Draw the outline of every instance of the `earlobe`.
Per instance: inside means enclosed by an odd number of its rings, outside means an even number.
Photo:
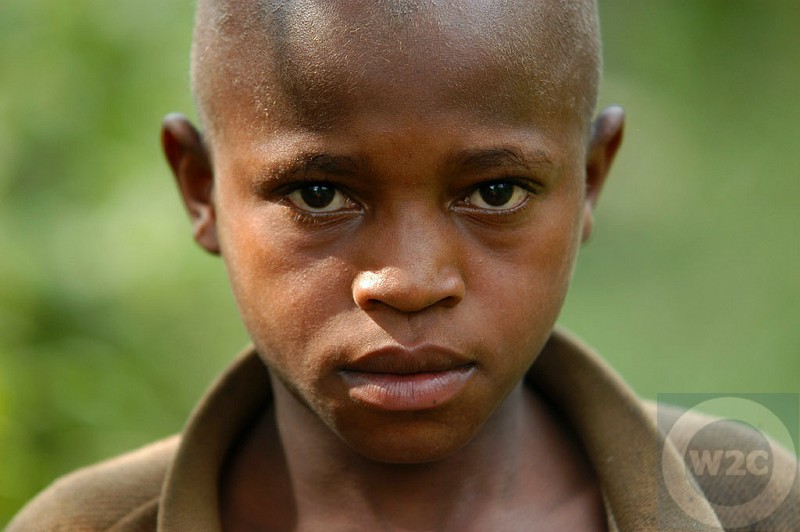
[[[213,254],[220,254],[216,226],[216,215],[213,197],[213,172],[209,156],[200,134],[187,118],[178,114],[170,114],[163,121],[161,138],[163,151],[171,168],[191,221],[196,242],[207,251]]]
[[[614,159],[622,141],[624,125],[624,110],[616,105],[603,110],[593,124],[592,133],[587,152],[586,171],[586,189],[583,218],[582,237],[582,242],[586,242],[590,238],[593,226],[594,209]]]

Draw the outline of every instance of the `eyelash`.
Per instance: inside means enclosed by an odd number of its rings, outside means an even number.
[[[527,198],[517,206],[506,209],[486,209],[472,206],[468,201],[471,196],[482,188],[497,184],[510,184],[520,188],[530,195],[535,196],[541,193],[541,185],[530,180],[530,179],[508,176],[510,177],[502,177],[479,183],[471,188],[463,195],[459,201],[462,204],[457,207],[463,209],[472,209],[479,210],[483,213],[487,213],[491,215],[506,215],[522,209],[527,205],[529,198]]]
[[[293,183],[275,190],[275,194],[280,198],[279,202],[291,209],[293,221],[300,224],[307,225],[322,225],[339,220],[348,214],[352,214],[353,210],[345,210],[326,212],[316,212],[304,210],[293,203],[289,198],[291,194],[303,188],[315,186],[323,186],[332,188],[345,196],[350,203],[359,204],[343,186],[328,181],[308,180]]]
[[[340,219],[345,215],[350,214],[354,211],[313,212],[305,210],[297,206],[288,198],[294,192],[302,188],[318,185],[330,187],[345,195],[350,202],[358,204],[349,191],[340,185],[326,181],[309,180],[290,184],[276,191],[280,198],[280,202],[289,207],[292,211],[294,221],[305,225],[323,225]],[[468,201],[471,196],[482,188],[497,184],[510,184],[520,188],[530,195],[537,196],[541,191],[541,186],[527,178],[513,177],[503,177],[477,183],[460,196],[453,206],[457,210],[476,212],[492,216],[500,216],[512,214],[525,208],[529,202],[529,198],[525,198],[519,205],[505,209],[489,209],[473,206]]]
[[[309,226],[319,226],[323,225],[327,222],[333,221],[334,216],[329,214],[312,213],[299,210],[300,209],[292,208],[292,221],[298,224]]]

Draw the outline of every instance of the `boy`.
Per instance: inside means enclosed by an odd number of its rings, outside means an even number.
[[[435,2],[423,1],[286,2],[202,0],[199,6],[193,56],[193,84],[204,129],[202,135],[182,117],[170,116],[164,122],[163,145],[202,248],[223,257],[244,323],[254,343],[203,399],[182,435],[62,479],[20,513],[10,530],[408,530],[648,530],[724,529],[709,500],[725,499],[725,490],[705,498],[693,490],[666,497],[657,482],[659,472],[683,471],[680,455],[668,446],[662,455],[652,415],[599,359],[553,326],[565,296],[579,244],[590,236],[594,205],[622,138],[622,111],[608,108],[592,123],[599,75],[599,43],[594,2]],[[772,530],[797,528],[796,491],[759,526]],[[795,471],[791,459],[776,453],[774,471]]]

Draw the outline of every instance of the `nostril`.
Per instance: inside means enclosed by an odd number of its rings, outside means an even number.
[[[365,271],[358,274],[353,284],[353,297],[356,305],[364,310],[371,310],[380,302],[379,298],[379,294],[386,291],[387,287],[385,286],[386,282],[382,275],[377,272]]]
[[[447,308],[451,308],[456,306],[462,299],[457,297],[452,296],[448,296],[448,297],[441,299],[434,304]]]

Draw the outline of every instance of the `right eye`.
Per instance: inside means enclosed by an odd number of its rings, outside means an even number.
[[[337,187],[324,183],[311,183],[297,186],[284,197],[295,207],[301,210],[313,213],[332,213],[352,206],[352,202]]]

